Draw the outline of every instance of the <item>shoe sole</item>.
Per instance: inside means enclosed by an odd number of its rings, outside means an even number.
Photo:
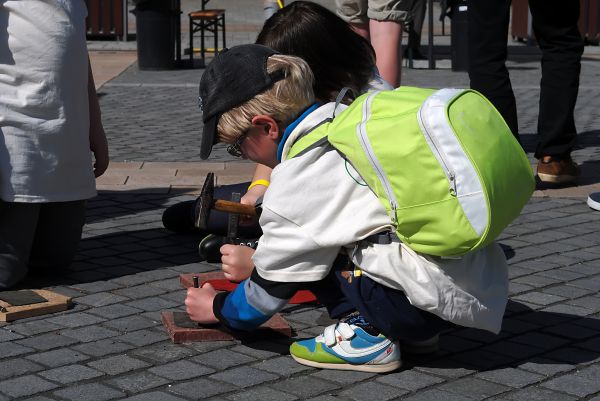
[[[345,364],[321,363],[304,359],[297,357],[292,354],[291,357],[299,363],[304,365],[323,369],[346,370],[367,372],[378,373],[390,372],[397,369],[401,367],[402,363],[399,361],[392,362],[385,364],[372,365],[364,364],[359,365]]]
[[[565,175],[559,176],[540,173],[537,174],[541,182],[547,183],[560,184],[576,182],[577,176],[569,176]]]

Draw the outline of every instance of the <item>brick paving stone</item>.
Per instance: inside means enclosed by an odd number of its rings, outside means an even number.
[[[105,319],[83,312],[76,313],[72,313],[48,319],[46,321],[56,325],[73,328],[77,327],[86,326],[105,321]]]
[[[577,324],[575,322],[571,323],[566,323],[555,326],[550,327],[543,330],[546,333],[552,334],[571,339],[578,340],[589,338],[598,334],[597,330],[588,329]]]
[[[288,356],[279,357],[270,359],[252,365],[252,367],[263,370],[283,376],[290,376],[299,372],[310,370],[312,368],[298,363]]]
[[[512,297],[512,299],[518,301],[522,301],[530,303],[534,303],[540,305],[547,305],[551,304],[565,300],[565,298],[558,296],[544,293],[540,292],[532,292],[520,295]]]
[[[437,384],[442,383],[444,380],[440,378],[411,370],[405,370],[407,371],[396,372],[375,378],[377,382],[383,383],[392,386],[408,390],[413,392]]]
[[[151,297],[126,303],[126,305],[146,311],[155,311],[167,309],[180,306],[181,304],[163,298],[157,297]]]
[[[77,340],[72,338],[53,333],[48,333],[15,341],[18,343],[27,347],[35,348],[37,350],[44,351],[52,349],[71,345],[78,342]]]
[[[568,341],[564,339],[554,336],[538,333],[526,333],[528,334],[519,335],[511,338],[511,342],[512,341],[530,346],[536,347],[542,349],[550,349],[558,347],[567,343]]]
[[[111,320],[104,323],[103,326],[123,332],[128,332],[146,328],[153,327],[160,323],[138,316],[127,316],[129,317],[120,318]]]
[[[585,397],[600,391],[600,382],[597,377],[591,379],[583,373],[585,371],[581,371],[573,374],[566,375],[553,379],[541,384],[541,386],[548,389],[562,392],[579,397]]]
[[[185,380],[201,376],[204,376],[215,372],[215,370],[186,360],[177,361],[169,363],[149,369],[150,372],[159,376],[172,380]]]
[[[118,304],[114,304],[106,306],[94,308],[88,311],[90,313],[95,314],[103,318],[108,319],[116,319],[122,317],[133,315],[142,311],[139,309],[124,305]]]
[[[167,334],[163,332],[158,333],[160,332],[144,329],[135,331],[119,336],[119,341],[126,342],[138,347],[153,344],[159,342],[164,341],[168,338]]]
[[[161,377],[157,376],[145,371],[142,371],[127,375],[121,376],[111,380],[107,381],[107,383],[129,393],[137,393],[163,386],[169,383],[169,381]]]
[[[25,336],[30,336],[57,330],[62,327],[51,323],[46,320],[38,320],[24,323],[12,323],[9,329]]]
[[[149,297],[157,295],[163,294],[167,291],[147,285],[140,285],[138,286],[130,287],[121,289],[113,291],[114,294],[121,295],[131,299],[136,299]]]
[[[544,350],[533,346],[520,344],[509,340],[505,341],[501,341],[484,347],[481,349],[487,351],[497,354],[504,355],[512,355],[516,356],[520,360],[526,358],[530,358],[535,355],[538,355],[544,352]]]
[[[85,380],[99,377],[104,375],[104,373],[79,364],[73,364],[52,369],[39,373],[41,377],[64,384],[69,384]]]
[[[523,401],[523,400],[532,401],[570,401],[578,399],[578,398],[562,393],[557,392],[538,387],[533,387],[529,388],[523,389],[511,392],[503,395],[504,398],[508,400]]]
[[[251,389],[241,393],[234,394],[228,397],[230,399],[234,401],[253,401],[257,400],[266,401],[291,401],[299,399],[295,395],[288,394],[266,387],[258,387],[260,388]]]
[[[361,382],[370,378],[377,375],[375,373],[352,371],[333,370],[325,369],[321,369],[310,375],[314,377],[339,384],[343,386],[356,383]]]
[[[94,361],[87,364],[89,366],[110,375],[116,375],[134,370],[151,366],[151,365],[145,362],[127,355],[117,355]]]
[[[333,383],[321,380],[311,376],[299,376],[301,377],[289,378],[272,384],[271,387],[284,392],[293,394],[302,399],[315,396],[326,392],[330,394],[337,392],[341,387]]]
[[[587,308],[577,306],[568,304],[558,304],[542,309],[543,312],[548,314],[561,315],[567,318],[574,319],[580,317],[584,317],[592,314],[594,312]]]
[[[443,384],[436,388],[440,390],[461,395],[467,393],[468,396],[475,399],[483,399],[503,393],[510,390],[510,387],[503,385],[490,382],[485,380],[482,380],[472,377],[462,378],[455,381]]]
[[[560,349],[554,350],[543,355],[545,357],[552,360],[574,364],[580,364],[593,362],[597,362],[600,358],[599,353],[591,353],[587,350],[571,347],[561,347]]]
[[[515,362],[519,356],[511,356],[480,350],[474,350],[466,352],[454,355],[450,358],[457,362],[466,364],[468,366],[484,370],[497,368]]]
[[[399,396],[405,395],[409,393],[408,391],[399,389],[391,386],[371,381],[372,382],[367,382],[358,384],[349,388],[345,389],[339,393],[342,396],[359,401],[366,401],[370,400],[375,401],[385,401],[397,398]]]
[[[519,365],[519,369],[525,370],[543,375],[547,377],[551,377],[557,374],[562,373],[568,372],[574,369],[572,365],[555,361],[542,357],[536,357],[529,360]]]
[[[233,366],[237,366],[257,361],[256,359],[238,352],[236,352],[226,349],[222,349],[215,351],[204,353],[193,358],[191,360],[198,363],[212,367],[218,370],[224,370]],[[271,361],[268,360],[264,362]]]
[[[106,339],[104,340],[96,341],[75,346],[72,348],[85,354],[90,355],[96,357],[100,357],[115,353],[121,353],[134,348],[132,345],[126,344],[119,341],[115,341],[114,339]]]
[[[170,362],[190,357],[190,356],[195,355],[194,351],[183,346],[169,343],[161,343],[163,344],[152,345],[134,350],[131,354],[156,363],[161,363]],[[228,359],[227,355],[223,355],[222,359]],[[204,364],[200,359],[199,363]],[[193,362],[194,358],[191,359]]]
[[[13,359],[0,361],[0,380],[8,379],[9,378],[39,371],[43,369],[43,367],[37,364],[25,359],[19,358]]]
[[[127,301],[127,298],[120,296],[107,292],[101,292],[97,293],[74,299],[74,302],[95,307],[99,307],[122,302],[123,301]]]
[[[259,341],[248,343],[247,345],[243,345],[232,347],[231,350],[237,352],[253,357],[257,359],[267,359],[276,356],[289,354],[289,345],[281,344],[275,342],[275,338],[273,338],[273,341]]]
[[[196,379],[168,386],[168,391],[191,399],[201,399],[214,397],[214,396],[230,392],[236,388],[228,384],[203,378],[196,378]],[[257,398],[256,400],[261,400],[263,399]],[[248,392],[249,390],[244,391]]]
[[[69,348],[63,348],[55,350],[42,353],[38,353],[25,357],[28,359],[52,368],[83,361],[89,359],[90,357],[74,350]]]
[[[482,379],[503,385],[516,388],[521,388],[541,381],[545,379],[545,376],[513,368],[506,368],[502,369],[499,369],[477,373],[474,377]]]
[[[23,338],[23,336],[14,332],[12,332],[12,329],[4,328],[0,328],[0,342],[10,341],[16,339]]]
[[[66,337],[70,337],[79,341],[80,342],[89,342],[96,341],[113,337],[118,336],[119,332],[102,327],[98,325],[93,326],[89,326],[81,328],[65,330],[60,333]]]
[[[122,392],[99,383],[89,383],[91,384],[86,384],[68,387],[53,392],[54,395],[72,401],[102,401],[115,399],[126,395]]]
[[[456,401],[471,401],[475,398],[460,394],[455,394],[435,389],[431,389],[404,398],[404,400],[413,401],[429,401],[433,400]]]
[[[0,381],[0,391],[11,398],[15,398],[28,396],[50,390],[51,390],[59,386],[57,385],[34,375],[27,375],[8,380]]]
[[[10,346],[0,346],[0,359],[1,359],[25,354],[36,351],[32,348],[23,346],[14,342],[10,342]]]
[[[249,367],[245,366],[231,369],[211,375],[209,378],[228,383],[241,388],[252,386],[277,379],[279,376],[263,371]]]
[[[145,393],[126,398],[123,400],[132,401],[183,401],[184,399],[162,392],[148,392],[150,393]]]

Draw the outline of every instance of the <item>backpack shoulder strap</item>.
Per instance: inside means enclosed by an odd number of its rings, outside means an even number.
[[[322,121],[309,130],[298,137],[292,146],[286,158],[286,159],[290,159],[322,145],[328,142],[326,125],[332,121],[331,117]]]

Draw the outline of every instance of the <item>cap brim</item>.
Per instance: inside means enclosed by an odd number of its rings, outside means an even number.
[[[217,127],[217,123],[220,116],[214,116],[204,123],[200,152],[200,156],[202,160],[206,160],[209,156],[212,150],[213,145],[217,142],[217,133],[216,135]]]

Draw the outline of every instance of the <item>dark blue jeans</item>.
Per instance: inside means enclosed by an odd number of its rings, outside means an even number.
[[[363,275],[353,276],[353,267],[346,256],[340,256],[335,262],[331,272],[325,279],[315,283],[309,288],[326,308],[333,319],[338,319],[354,311],[358,311],[369,323],[391,339],[398,340],[418,341],[430,338],[452,325],[435,315],[412,306],[404,292],[382,285]]]

